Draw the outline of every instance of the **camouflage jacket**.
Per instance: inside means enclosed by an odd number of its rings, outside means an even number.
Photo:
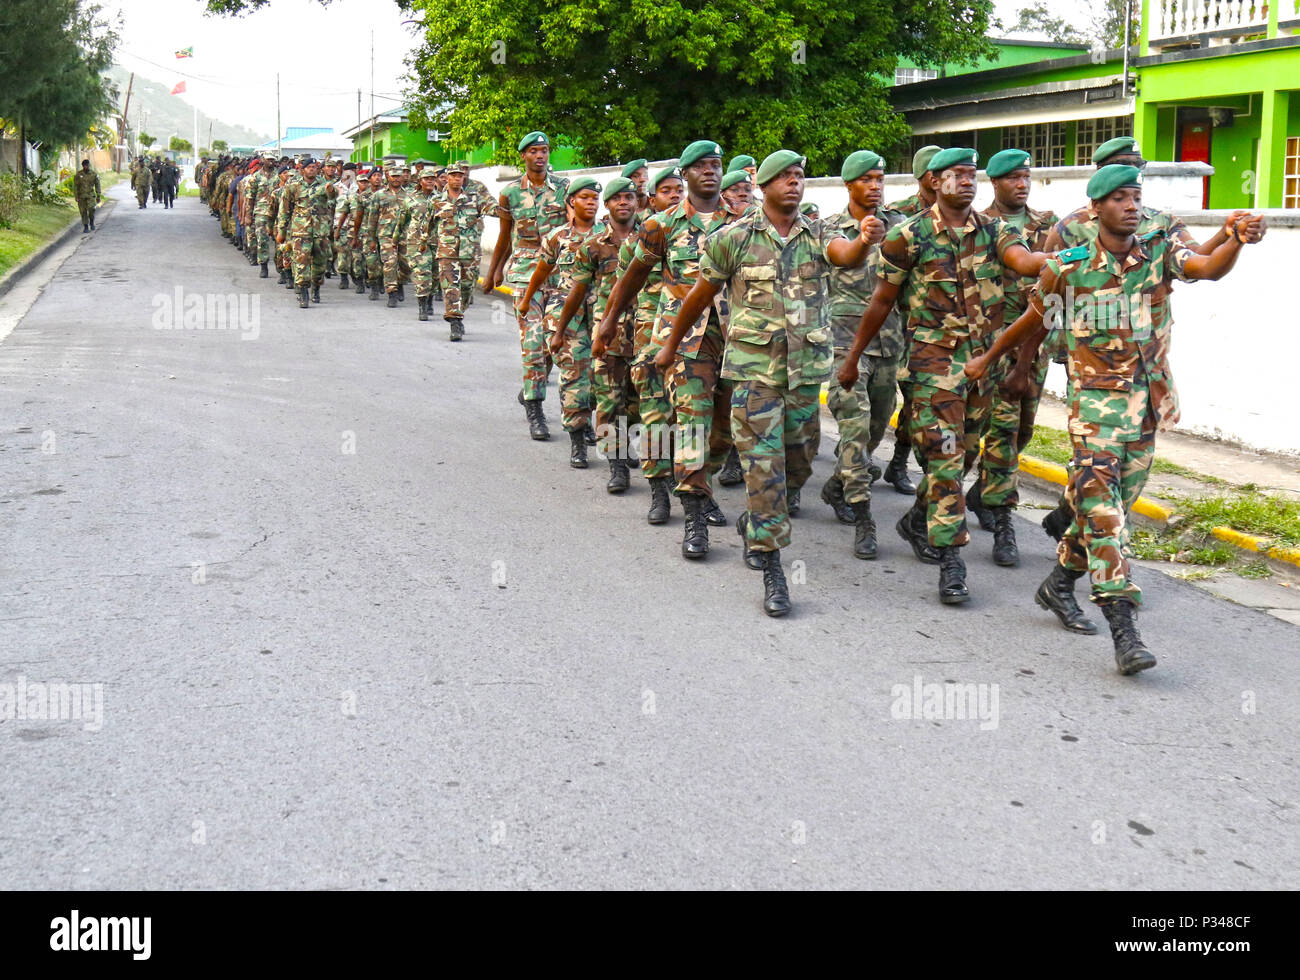
[[[890,230],[880,250],[879,279],[902,287],[901,295],[906,299],[907,331],[910,337],[906,371],[914,383],[955,391],[966,391],[967,382],[962,368],[972,358],[984,352],[1003,325],[1003,257],[1010,246],[1022,243],[1016,229],[971,210],[963,227],[955,232],[945,224],[937,204]]]
[[[78,170],[73,178],[74,198],[79,201],[96,201],[101,195],[101,190],[98,174],[93,171]]]
[[[1066,250],[1047,262],[1028,301],[1042,313],[1049,329],[1062,331],[1068,352],[1069,402],[1069,433],[1078,436],[1104,436],[1120,441],[1135,441],[1159,427],[1171,426],[1179,417],[1177,394],[1168,365],[1168,331],[1157,329],[1153,311],[1165,299],[1174,278],[1189,281],[1184,268],[1195,252],[1183,243],[1171,240],[1164,229],[1156,229],[1136,238],[1129,253],[1117,257],[1095,241]]]
[[[1053,211],[1039,211],[1027,206],[1019,215],[1003,213],[996,200],[981,212],[985,217],[998,219],[1018,230],[1026,246],[1034,251],[1046,251],[1051,232],[1058,219]],[[1005,304],[1004,324],[1009,325],[1024,312],[1029,291],[1036,283],[1035,277],[1022,277],[1008,271],[1004,283]]]
[[[464,190],[479,199],[480,210],[475,230],[477,234],[476,239],[476,247],[481,240],[484,229],[484,218],[495,213],[496,207],[496,202],[487,187],[482,182],[467,177],[464,186]]]
[[[834,345],[839,349],[852,346],[858,322],[849,323],[845,318],[852,316],[859,321],[869,303],[878,278],[879,246],[872,246],[865,264],[856,267],[844,268],[831,266],[831,294],[829,306]],[[876,336],[866,350],[867,354],[888,358],[895,358],[902,349],[903,341],[901,319],[895,307],[890,313]],[[826,224],[851,240],[858,237],[860,222],[846,209],[825,219]],[[884,222],[887,232],[906,219],[897,212],[878,209],[877,216]]]
[[[266,175],[260,172],[251,179],[250,188],[252,200],[252,213],[254,217],[267,217],[271,214],[272,203],[271,198],[272,192],[276,189],[277,181],[274,175]]]
[[[309,183],[303,177],[291,178],[287,181],[282,195],[277,222],[277,233],[295,237],[318,234],[321,230],[320,217],[328,202],[325,179],[319,176]]]
[[[831,283],[827,247],[831,241],[845,237],[837,227],[799,215],[784,242],[761,209],[708,238],[699,274],[711,283],[727,284],[731,306],[721,375],[725,378],[791,388],[822,383],[831,377],[833,350],[827,312]]]
[[[430,216],[440,196],[436,190],[427,195],[420,191],[409,197],[404,205],[407,212],[407,220],[404,240],[410,253],[417,250],[422,245],[429,247],[428,233],[430,225]]]
[[[508,202],[504,212],[512,219],[511,236],[511,254],[505,278],[505,284],[520,287],[519,291],[526,287],[541,251],[543,239],[552,231],[564,225],[567,220],[565,196],[568,180],[547,173],[542,187],[524,186],[526,175],[506,185],[500,195]]]
[[[625,244],[635,241],[637,226],[634,219],[633,226],[626,238],[619,239],[612,225],[607,225],[585,238],[578,247],[573,279],[574,284],[584,284],[587,288],[587,302],[592,311],[591,324],[598,325],[603,318],[608,300],[619,277],[620,251]],[[607,355],[628,358],[633,357],[633,310],[628,310],[620,320],[617,332],[607,347]]]
[[[656,266],[649,274],[633,305],[633,333],[634,363],[642,363],[653,358],[663,344],[654,342],[654,329],[663,279],[662,266]],[[621,279],[635,256],[638,235],[633,235],[620,245],[618,275]]]
[[[588,231],[579,230],[570,222],[549,232],[543,240],[539,256],[540,260],[553,267],[553,272],[542,288],[555,290],[561,298],[567,296],[573,285],[579,247],[588,236],[602,232],[605,226],[598,222]]]
[[[428,233],[436,243],[437,257],[465,261],[474,260],[479,242],[483,216],[492,213],[496,206],[489,195],[479,195],[463,190],[455,199],[445,192],[437,196],[428,216]]]
[[[385,187],[372,193],[368,199],[364,221],[369,237],[376,240],[393,240],[397,238],[402,216],[403,204],[402,192]]]
[[[698,214],[687,198],[677,205],[653,216],[641,229],[634,256],[641,263],[661,270],[662,281],[651,341],[661,347],[671,331],[673,321],[684,299],[700,274],[700,262],[707,236],[740,219],[722,200],[707,221]],[[683,337],[678,349],[679,356],[693,359],[699,357],[704,337],[711,322],[725,332],[729,314],[727,291],[722,290],[709,308]]]
[[[915,193],[903,199],[883,206],[881,210],[896,212],[904,217],[911,217],[927,209],[920,199],[919,194]]]

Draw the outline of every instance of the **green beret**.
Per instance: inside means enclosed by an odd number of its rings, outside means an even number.
[[[662,169],[653,174],[648,184],[648,190],[652,195],[662,181],[670,178],[681,179],[681,173],[679,168],[674,166],[670,166]]]
[[[624,191],[635,191],[636,186],[628,177],[620,176],[611,179],[605,187],[601,199],[603,202],[607,202],[612,197]]]
[[[745,169],[731,170],[721,179],[720,190],[725,190],[739,183],[743,182],[748,183],[752,177]]]
[[[721,147],[715,142],[707,140],[698,140],[688,145],[679,157],[678,166],[683,169],[708,156],[716,156],[721,157],[722,153]]]
[[[727,165],[727,173],[745,169],[746,167],[756,166],[756,161],[752,156],[746,155],[738,155]]]
[[[936,145],[927,145],[917,150],[912,159],[912,172],[915,179],[919,180],[927,171],[932,157],[943,149]]]
[[[1002,177],[1018,169],[1027,168],[1032,165],[1031,153],[1020,149],[1005,149],[995,154],[990,158],[986,167],[986,173],[989,178],[997,178]]]
[[[1141,151],[1135,138],[1130,136],[1113,138],[1101,144],[1093,153],[1092,162],[1098,166],[1102,165],[1105,160],[1114,155],[1122,153],[1140,155]]]
[[[958,165],[976,166],[978,161],[978,154],[976,149],[955,147],[942,150],[932,156],[926,169],[930,172],[938,173],[950,167]]]
[[[629,162],[622,168],[621,177],[626,178],[630,178],[638,170],[647,166],[648,162],[645,158],[638,158]]]
[[[882,157],[870,150],[858,150],[846,157],[842,166],[841,177],[847,183],[857,179],[874,170],[883,170],[884,162]]]
[[[569,185],[566,191],[566,200],[581,191],[588,190],[594,190],[599,194],[601,190],[601,185],[594,177],[588,176],[581,176],[574,179]]]
[[[533,131],[524,136],[519,142],[517,149],[521,153],[532,145],[550,145],[547,136],[543,133],[539,131]]]
[[[1142,174],[1139,168],[1129,165],[1105,165],[1097,170],[1087,184],[1086,192],[1090,200],[1101,200],[1117,189],[1126,186],[1142,186]]]
[[[769,182],[790,166],[794,165],[805,166],[806,158],[792,150],[782,149],[768,155],[759,167],[756,176],[756,182],[761,186]]]
[[[819,206],[814,202],[810,201],[806,201],[800,204],[800,212],[806,215],[815,212],[819,212]]]

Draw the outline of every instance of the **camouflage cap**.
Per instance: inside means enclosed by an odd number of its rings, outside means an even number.
[[[627,191],[635,191],[636,186],[630,178],[621,176],[611,179],[606,185],[601,197],[602,202],[608,202],[610,198],[620,193]]]
[[[722,150],[718,143],[708,140],[697,140],[688,145],[682,152],[679,158],[678,167],[684,169],[704,158],[712,156],[722,157]]]
[[[936,145],[928,145],[917,150],[912,159],[912,171],[914,178],[918,180],[928,171],[930,162],[934,155],[941,152],[942,148]]]
[[[1138,167],[1115,164],[1101,167],[1088,182],[1086,192],[1090,200],[1101,200],[1123,186],[1142,186],[1142,172]]]
[[[781,149],[768,155],[759,167],[756,176],[756,182],[761,186],[769,182],[789,167],[797,165],[803,168],[806,164],[806,158],[794,151],[786,149]]]
[[[1138,143],[1133,136],[1123,136],[1106,141],[1096,148],[1092,156],[1092,162],[1101,167],[1105,160],[1112,156],[1119,154],[1136,155],[1140,156],[1141,152]]]
[[[439,172],[447,174],[454,173],[466,174],[468,171],[468,167],[462,163],[458,162],[454,162],[444,167],[438,168]]]
[[[756,167],[756,161],[754,157],[742,154],[733,158],[727,166],[727,172],[730,173],[739,170],[744,170],[750,167]]]
[[[601,185],[594,177],[586,176],[580,176],[571,182],[566,192],[566,200],[578,193],[585,190],[593,190],[599,194],[601,190]]]
[[[519,142],[517,148],[521,153],[528,148],[534,145],[544,145],[549,146],[547,135],[539,131],[533,131],[524,136]]]
[[[653,194],[661,182],[670,178],[681,180],[682,176],[679,168],[674,166],[670,166],[661,169],[651,176],[647,186],[648,191]]]
[[[857,179],[874,170],[884,170],[884,161],[881,156],[870,150],[858,150],[848,155],[843,162],[841,173],[842,180],[847,183]]]
[[[1003,150],[993,155],[989,160],[986,166],[986,173],[989,178],[999,178],[1019,169],[1029,168],[1032,164],[1031,154],[1025,150],[1013,148]]]
[[[957,166],[976,166],[978,162],[978,153],[974,148],[954,147],[941,150],[930,159],[927,169],[930,172],[938,173],[950,167]]]
[[[637,170],[647,167],[649,161],[644,158],[637,158],[626,163],[621,171],[621,177],[626,178],[630,178]]]
[[[411,161],[411,166],[429,166],[434,164],[434,161],[423,158],[419,158]]]
[[[308,155],[301,158],[298,162],[299,166],[306,168],[305,167],[319,163],[314,158]]]
[[[455,165],[462,167],[467,173],[471,168],[471,163],[467,160],[462,159],[462,160],[455,161]]]
[[[743,182],[749,184],[751,177],[747,170],[741,169],[729,171],[722,179],[720,186],[720,190],[725,190],[739,183]]]

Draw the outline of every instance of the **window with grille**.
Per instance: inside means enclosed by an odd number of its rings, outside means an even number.
[[[1037,167],[1048,166],[1052,167],[1065,165],[1065,124],[1060,122],[1039,124],[1011,126],[1002,128],[1002,149],[1022,149],[1031,153],[1033,165]]]
[[[898,67],[895,72],[894,85],[903,85],[938,78],[938,70]]]
[[[1284,173],[1284,184],[1283,207],[1288,208],[1300,208],[1300,137],[1288,137],[1286,144],[1286,155]]]
[[[1075,164],[1081,166],[1092,165],[1092,156],[1097,147],[1112,139],[1133,134],[1133,120],[1130,116],[1078,120],[1077,124],[1076,139]]]

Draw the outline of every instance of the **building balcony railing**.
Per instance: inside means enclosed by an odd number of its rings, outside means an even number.
[[[1147,0],[1152,5],[1149,13],[1148,38],[1150,42],[1165,41],[1172,38],[1187,38],[1198,35],[1211,35],[1217,43],[1229,43],[1238,38],[1264,34],[1268,29],[1269,5],[1261,0]],[[1272,0],[1288,6],[1293,0]]]

